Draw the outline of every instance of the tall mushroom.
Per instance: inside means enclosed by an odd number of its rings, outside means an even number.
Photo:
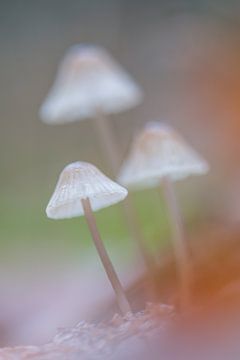
[[[145,127],[134,140],[129,155],[123,164],[118,178],[118,182],[129,188],[143,188],[156,187],[161,183],[163,187],[168,208],[172,227],[173,243],[181,288],[180,297],[182,308],[188,306],[190,299],[190,283],[189,262],[186,243],[184,236],[183,223],[174,191],[173,182],[177,180],[183,179],[191,175],[198,175],[206,173],[209,167],[206,161],[177,133],[169,126],[157,122],[150,122]]]
[[[40,109],[40,116],[45,123],[52,124],[57,124],[93,118],[107,159],[109,160],[113,172],[116,177],[120,165],[118,149],[110,126],[107,120],[107,115],[124,111],[133,107],[140,103],[142,99],[142,92],[130,76],[114,59],[108,52],[99,46],[78,44],[71,47],[68,51],[59,67],[56,79],[48,95]]]
[[[93,212],[119,202],[127,196],[127,190],[111,180],[92,164],[84,162],[75,162],[65,167],[60,175],[59,179],[54,192],[47,206],[46,211],[47,216],[52,219],[60,219],[76,217],[84,215],[86,219],[93,240],[107,275],[115,292],[119,307],[123,315],[131,311],[129,304],[119,279],[111,262],[99,233]]]
[[[78,44],[71,47],[66,54],[59,68],[55,82],[40,109],[40,116],[45,123],[52,124],[57,124],[64,123],[92,118],[98,133],[101,144],[111,168],[113,175],[117,176],[120,164],[118,145],[110,126],[107,115],[124,111],[137,105],[141,102],[143,95],[141,90],[130,76],[114,59],[108,52],[99,46]],[[139,228],[137,216],[129,198],[124,204],[125,216],[129,229],[137,244],[146,264],[147,268],[152,267],[150,258],[144,246],[143,235]]]

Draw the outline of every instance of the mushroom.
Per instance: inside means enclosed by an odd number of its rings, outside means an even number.
[[[173,182],[177,180],[183,179],[191,175],[198,175],[207,173],[209,167],[206,161],[176,132],[171,127],[159,122],[149,122],[142,131],[134,140],[129,155],[123,164],[118,177],[119,183],[129,188],[145,188],[156,187],[161,183],[163,187],[170,218],[172,230],[173,243],[178,270],[179,279],[181,288],[180,295],[181,304],[182,308],[187,306],[190,301],[190,273],[187,246],[184,238],[183,223],[174,191]]]
[[[99,46],[79,44],[71,47],[68,51],[59,67],[56,79],[46,99],[40,109],[40,116],[45,123],[52,124],[57,124],[64,123],[91,118],[95,120],[94,124],[97,130],[101,144],[112,171],[115,177],[117,176],[120,164],[119,152],[117,143],[108,121],[107,114],[116,113],[126,110],[135,106],[141,102],[142,98],[142,92],[130,76],[114,59],[108,52]],[[124,203],[125,218],[129,229],[135,241],[147,267],[151,262],[144,245],[143,235],[139,228],[138,221],[135,211],[130,199]]]
[[[95,123],[103,148],[109,161],[114,174],[116,176],[120,164],[118,151],[116,143],[106,117],[107,114],[117,113],[131,108],[140,103],[142,99],[142,93],[140,89],[133,80],[108,52],[99,46],[79,44],[71,47],[66,54],[59,68],[55,82],[40,110],[40,116],[45,123],[52,124],[57,124],[86,119],[91,118],[95,119]]]
[[[119,307],[123,315],[131,311],[130,306],[118,277],[107,253],[103,242],[99,233],[93,212],[117,203],[124,199],[127,195],[127,190],[111,180],[92,164],[84,162],[75,162],[65,167],[60,175],[59,179],[54,192],[47,206],[46,211],[47,216],[52,219],[61,219],[77,217],[84,215],[86,219],[91,235],[107,275],[115,292]]]

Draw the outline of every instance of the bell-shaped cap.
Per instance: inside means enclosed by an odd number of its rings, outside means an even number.
[[[163,177],[168,177],[172,180],[177,180],[182,179],[190,175],[205,174],[209,169],[208,164],[191,146],[187,144],[185,140],[169,126],[158,122],[149,122],[134,140],[129,156],[123,164],[119,174],[118,181],[122,184],[128,187],[152,187],[157,185]]]
[[[59,67],[55,82],[40,110],[40,116],[42,120],[48,123],[63,123],[97,116],[95,112],[100,111],[106,113],[117,113],[128,109],[140,103],[142,98],[142,93],[140,89],[133,80],[117,62],[112,57],[107,51],[100,47],[92,45],[75,45],[70,48]]]
[[[84,215],[84,213],[81,200],[89,198],[93,212],[121,201],[127,196],[127,190],[111,180],[92,164],[84,162],[75,162],[65,167],[60,175],[59,179],[54,192],[50,200],[46,209],[46,213],[49,218],[56,219],[70,218]]]

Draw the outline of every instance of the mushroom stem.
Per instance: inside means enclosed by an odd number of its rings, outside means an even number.
[[[82,199],[82,204],[87,223],[93,239],[95,245],[99,255],[108,277],[115,292],[118,304],[121,311],[123,315],[124,315],[131,311],[130,306],[125,294],[122,286],[108,255],[102,240],[100,236],[92,210],[89,198],[85,198],[87,199]]]
[[[97,109],[95,118],[95,122],[101,143],[103,149],[105,153],[105,157],[107,158],[114,176],[116,177],[117,175],[120,164],[120,160],[117,146],[108,120],[108,117],[104,115],[102,111],[98,110]]]
[[[183,223],[177,201],[172,182],[167,176],[162,181],[163,190],[167,205],[169,214],[172,231],[172,239],[174,251],[175,252],[176,264],[178,271],[179,282],[180,292],[180,304],[181,310],[187,309],[190,304],[190,288],[191,284],[190,273],[190,265],[187,247],[184,234],[184,228]]]

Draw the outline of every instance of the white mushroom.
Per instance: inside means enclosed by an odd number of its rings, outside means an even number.
[[[84,215],[88,224],[92,237],[108,277],[116,294],[119,307],[122,313],[125,314],[131,310],[127,299],[117,275],[110,260],[98,231],[93,212],[119,202],[127,196],[127,190],[111,180],[102,173],[94,165],[84,162],[75,162],[65,167],[60,175],[59,179],[54,192],[50,200],[46,209],[47,216],[52,219],[60,219],[76,217]]]
[[[116,143],[106,118],[108,114],[121,112],[131,108],[139,104],[142,99],[142,92],[131,77],[114,59],[107,51],[99,46],[79,44],[71,47],[67,52],[60,66],[54,83],[40,110],[40,116],[45,123],[52,124],[57,124],[86,119],[87,118],[93,118],[106,156],[109,161],[114,174],[116,176],[119,164],[119,157]]]
[[[59,68],[55,82],[40,110],[40,114],[43,120],[48,123],[63,123],[70,121],[82,120],[91,117],[95,117],[98,110],[107,114],[120,112],[135,106],[141,101],[142,95],[141,91],[134,81],[106,50],[98,46],[90,45],[83,45],[79,44],[71,47],[66,54]]]
[[[40,110],[40,116],[45,123],[52,124],[58,124],[93,118],[95,127],[97,131],[105,156],[108,161],[113,174],[116,178],[120,166],[120,162],[118,146],[107,117],[108,114],[121,112],[131,108],[139,104],[142,100],[143,95],[141,90],[128,73],[115,60],[107,51],[99,46],[78,44],[71,47],[67,52],[61,63],[54,83]],[[125,217],[129,229],[142,253],[144,250],[143,241],[140,239],[144,236],[139,229],[135,212],[130,200],[124,203]],[[145,259],[145,264],[147,255],[142,254]]]
[[[173,187],[173,181],[183,179],[191,175],[196,175],[205,174],[209,169],[207,162],[177,133],[170,127],[159,122],[149,122],[134,140],[129,155],[123,164],[118,178],[118,182],[129,188],[143,188],[156,187],[161,183],[163,187],[170,216],[173,234],[173,242],[180,280],[182,308],[188,305],[190,297],[190,285],[189,262],[186,243],[184,238],[183,225]]]
[[[144,188],[156,186],[165,176],[174,181],[183,179],[191,175],[198,175],[207,173],[209,169],[207,162],[176,132],[171,127],[159,122],[149,122],[134,140],[128,157],[124,162],[121,168],[118,178],[119,182],[129,187],[142,187]]]

